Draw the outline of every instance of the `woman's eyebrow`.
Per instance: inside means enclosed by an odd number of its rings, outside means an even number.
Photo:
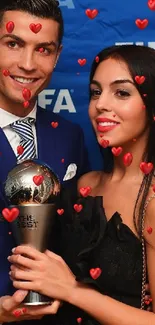
[[[129,83],[135,86],[134,82],[132,80],[128,79],[118,79],[113,81],[110,83],[110,87],[111,86],[119,84]],[[101,85],[99,81],[98,83],[98,81],[93,79],[90,83],[91,86],[93,84],[101,88]]]
[[[125,83],[129,83],[135,86],[134,82],[132,80],[128,79],[119,79],[112,81],[110,85],[121,84]]]
[[[96,80],[92,80],[90,83],[91,86],[92,84],[96,85],[101,88],[101,84],[97,81]]]

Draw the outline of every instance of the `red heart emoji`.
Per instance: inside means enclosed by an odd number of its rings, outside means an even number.
[[[137,76],[139,75],[135,76],[135,80],[137,84],[142,85],[140,84],[144,83],[145,79],[145,76]]]
[[[151,234],[153,230],[152,227],[148,227],[147,230],[148,233]]]
[[[150,10],[155,10],[155,0],[149,0],[148,2],[148,6]]]
[[[19,317],[23,314],[21,309],[17,310],[15,310],[11,313],[15,316],[14,317],[18,318]]]
[[[148,19],[142,19],[144,20],[138,19],[136,19],[135,23],[138,28],[141,29],[145,29],[148,25]]]
[[[78,62],[80,66],[84,66],[86,64],[87,60],[85,59],[78,59]]]
[[[74,204],[74,210],[79,213],[79,211],[80,213],[83,207],[81,204]]]
[[[29,101],[24,101],[23,106],[25,107],[23,108],[28,108],[30,104]]]
[[[80,193],[83,197],[87,197],[90,193],[91,191],[91,187],[87,186],[88,187],[81,187],[79,191]]]
[[[44,179],[44,176],[42,175],[37,175],[33,176],[33,181],[37,186],[41,185]]]
[[[61,161],[63,164],[65,160],[64,159],[63,157],[61,160]]]
[[[123,147],[116,147],[118,148],[114,147],[110,150],[112,151],[113,155],[118,156],[121,154],[123,149],[121,148]]]
[[[30,100],[31,96],[31,91],[29,89],[25,88],[22,90],[22,93],[23,97],[26,101]]]
[[[100,143],[100,144],[103,148],[107,148],[109,145],[109,141],[107,140],[102,139]]]
[[[42,53],[44,52],[44,48],[39,48],[39,52]]]
[[[133,158],[132,154],[130,153],[126,153],[123,157],[123,162],[126,167],[131,165]]]
[[[51,126],[54,128],[57,128],[58,126],[58,122],[51,122]]]
[[[99,61],[99,57],[97,55],[95,59],[96,63],[100,62]]]
[[[57,213],[60,215],[62,215],[64,213],[64,209],[57,209]]]
[[[6,28],[8,33],[12,33],[12,31],[13,31],[15,26],[13,21],[9,21],[6,25]]]
[[[13,222],[19,215],[19,209],[15,208],[10,209],[6,208],[5,207],[2,211],[2,214],[5,219],[9,222]]]
[[[148,305],[150,304],[150,301],[149,300],[145,300],[145,304]]]
[[[22,154],[24,151],[24,149],[22,145],[19,145],[17,148],[17,153],[18,155],[22,155]]]
[[[102,271],[100,268],[92,268],[91,270],[90,268],[90,273],[91,277],[95,280],[101,275]]]
[[[78,319],[77,317],[77,322],[79,325],[82,321],[82,318],[80,317]]]
[[[3,69],[2,72],[5,77],[9,76],[10,74],[9,70],[5,69]]]
[[[96,9],[90,10],[92,9],[87,9],[85,12],[88,17],[88,18],[93,19],[98,15],[98,10]]]
[[[39,22],[38,24],[31,23],[29,26],[29,27],[33,33],[34,31],[35,35],[37,33],[41,30],[42,26]]]
[[[140,168],[143,173],[147,175],[148,174],[153,170],[153,164],[151,163],[141,162],[140,164]]]

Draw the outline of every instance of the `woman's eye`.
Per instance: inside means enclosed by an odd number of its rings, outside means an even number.
[[[98,89],[90,89],[90,93],[92,97],[97,97],[101,95],[101,91]]]
[[[124,90],[117,90],[116,93],[117,96],[120,97],[129,97],[130,95],[128,91]]]

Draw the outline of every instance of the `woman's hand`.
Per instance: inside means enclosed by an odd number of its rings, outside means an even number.
[[[47,250],[44,254],[35,249],[31,247],[27,246],[19,246],[12,250],[14,254],[7,259],[12,263],[10,275],[13,280],[13,284],[15,288],[19,289],[30,290],[36,291],[40,293],[48,296],[55,299],[61,300],[68,301],[73,289],[74,289],[77,284],[75,277],[67,265],[61,257]],[[22,268],[23,269],[18,268],[17,265]],[[25,269],[24,271],[23,266]]]
[[[59,301],[55,300],[51,305],[41,306],[27,306],[25,307],[22,303],[28,292],[29,291],[18,290],[12,295],[14,296],[6,296],[0,297],[0,322],[3,323],[17,321],[27,320],[36,319],[40,319],[46,314],[56,314],[61,304]]]

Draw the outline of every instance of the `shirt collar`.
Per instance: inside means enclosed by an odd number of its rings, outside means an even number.
[[[25,117],[30,117],[35,119],[36,120],[37,104],[37,102],[36,102],[34,107],[32,111],[26,116],[24,117],[20,117],[8,112],[1,108],[0,109],[0,128],[4,129],[6,127],[18,120],[20,119],[21,120],[27,118]]]

